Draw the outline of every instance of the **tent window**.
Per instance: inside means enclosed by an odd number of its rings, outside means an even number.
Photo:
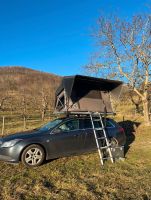
[[[65,105],[65,96],[63,95],[60,97],[58,97],[58,101],[57,108],[60,109],[64,107]]]

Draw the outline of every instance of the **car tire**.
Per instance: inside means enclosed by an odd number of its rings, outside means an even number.
[[[45,152],[43,148],[40,145],[34,144],[32,145],[31,145],[24,149],[24,150],[21,155],[21,162],[26,166],[32,168],[30,167],[35,167],[39,166],[44,162],[45,158]]]

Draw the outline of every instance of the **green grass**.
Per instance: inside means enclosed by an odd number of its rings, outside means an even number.
[[[127,134],[129,138],[129,149],[126,155],[125,161],[117,161],[113,164],[107,161],[104,166],[100,166],[98,154],[96,153],[85,155],[57,159],[51,162],[49,162],[37,168],[33,169],[26,168],[20,164],[18,165],[11,165],[0,161],[0,199],[21,200],[46,200],[50,199],[65,200],[71,199],[72,200],[94,200],[101,199],[105,200],[130,199],[140,199],[144,200],[151,199],[151,127],[145,127],[141,124],[142,120],[134,118],[132,119],[127,119],[126,129]],[[140,123],[138,127],[134,127],[136,132],[132,135],[130,133],[131,129],[130,124],[130,120]],[[20,124],[17,124],[18,128],[13,126],[10,130],[10,134],[13,130],[21,130]],[[117,117],[117,121],[121,121],[121,117]],[[38,126],[38,121],[34,126]],[[133,135],[133,143],[131,138]]]

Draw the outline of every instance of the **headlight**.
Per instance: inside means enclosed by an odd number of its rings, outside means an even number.
[[[21,140],[22,139],[16,139],[9,141],[5,142],[0,146],[2,147],[11,147],[15,145],[15,144]]]

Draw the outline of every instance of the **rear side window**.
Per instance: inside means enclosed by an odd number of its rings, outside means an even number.
[[[92,128],[92,124],[90,119],[84,119],[83,122],[83,127],[86,129]],[[107,121],[103,124],[108,128],[110,128],[114,127],[114,124],[108,120],[105,120]],[[94,121],[94,127],[97,128],[101,128],[102,126],[100,121]]]
[[[84,119],[83,121],[83,125],[85,129],[87,129],[92,128],[92,124],[90,119]],[[100,128],[101,126],[101,122],[99,121],[94,121],[94,127],[96,128]]]
[[[83,121],[83,125],[85,129],[87,129],[92,128],[92,124],[90,119],[84,119]]]
[[[94,127],[97,128],[102,128],[102,126],[101,121],[94,121]]]

